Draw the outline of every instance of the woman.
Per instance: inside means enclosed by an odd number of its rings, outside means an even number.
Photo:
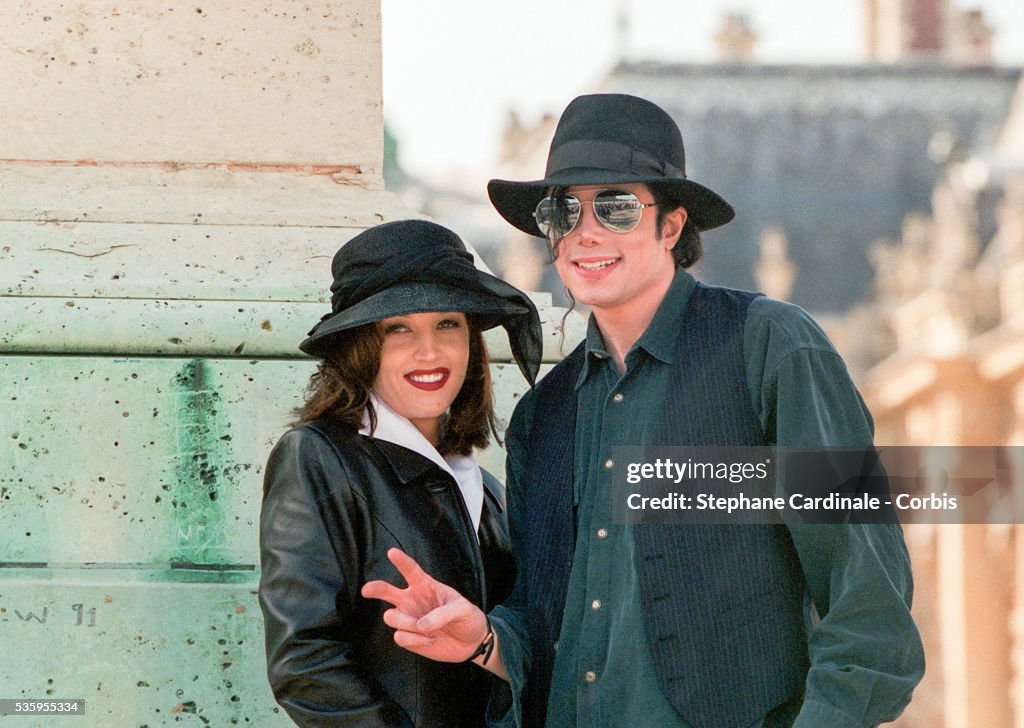
[[[453,232],[430,222],[410,220],[384,224],[359,234],[337,252],[333,262],[332,307],[299,348],[321,359],[295,426],[275,446],[267,466],[260,531],[262,572],[259,593],[265,620],[268,674],[276,699],[300,726],[483,726],[487,674],[470,664],[444,664],[421,658],[396,646],[381,617],[388,604],[360,597],[360,586],[370,579],[395,579],[386,552],[393,545],[411,554],[428,570],[487,609],[506,595],[514,578],[500,483],[476,465],[472,449],[484,447],[496,433],[487,354],[481,332],[498,324],[506,328],[515,360],[532,386],[539,364],[542,334],[536,309],[522,292],[475,268],[462,242]]]

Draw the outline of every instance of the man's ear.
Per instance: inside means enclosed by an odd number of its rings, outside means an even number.
[[[686,208],[679,206],[664,216],[660,230],[662,239],[666,241],[668,250],[673,249],[678,242],[688,216]]]

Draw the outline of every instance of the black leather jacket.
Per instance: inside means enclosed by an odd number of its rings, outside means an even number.
[[[268,677],[276,699],[299,726],[437,726],[483,726],[490,677],[476,665],[439,663],[415,655],[393,644],[393,631],[382,622],[382,613],[391,605],[361,597],[360,588],[368,580],[381,579],[401,585],[401,577],[385,555],[390,547],[400,547],[434,577],[449,585],[486,610],[506,596],[515,577],[504,512],[504,488],[484,471],[485,495],[478,543],[455,480],[423,456],[395,444],[366,437],[347,425],[325,418],[287,431],[272,451],[266,471],[260,529],[262,571],[258,592],[265,622]]]

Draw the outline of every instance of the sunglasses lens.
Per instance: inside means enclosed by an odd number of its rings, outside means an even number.
[[[579,219],[580,213],[580,202],[572,197],[566,197],[558,198],[549,196],[542,199],[538,204],[534,213],[534,218],[539,229],[547,237],[551,239],[559,239],[567,234],[574,228]]]
[[[615,232],[624,233],[629,232],[636,228],[639,223],[644,208],[637,196],[631,193],[614,190],[609,190],[600,192],[595,198],[593,204],[596,217],[606,228]]]
[[[605,228],[618,233],[627,233],[635,229],[639,223],[645,206],[635,194],[618,190],[603,190],[596,195],[592,203],[596,218]],[[576,225],[580,218],[581,202],[574,197],[568,195],[563,197],[546,196],[538,204],[533,215],[539,229],[548,239],[558,240],[568,234]]]

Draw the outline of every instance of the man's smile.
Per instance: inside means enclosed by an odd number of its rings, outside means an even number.
[[[584,277],[591,278],[600,277],[610,269],[621,261],[621,257],[603,257],[601,258],[596,258],[578,259],[573,261],[573,265],[576,269],[578,273]]]

